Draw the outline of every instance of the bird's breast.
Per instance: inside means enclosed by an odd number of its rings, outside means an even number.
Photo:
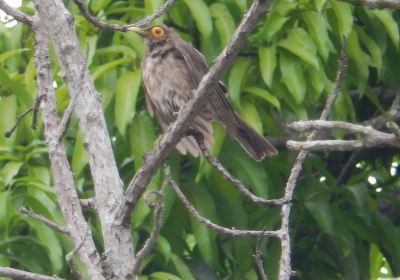
[[[175,111],[178,109],[189,100],[193,90],[197,87],[197,84],[195,85],[191,82],[190,75],[183,61],[174,57],[172,53],[169,53],[161,55],[147,55],[146,59],[144,59],[141,66],[142,68],[143,81],[146,93],[156,107],[161,110]]]

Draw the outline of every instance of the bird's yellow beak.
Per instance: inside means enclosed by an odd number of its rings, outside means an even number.
[[[126,30],[129,32],[134,32],[142,36],[146,36],[147,34],[148,33],[144,30],[138,27],[132,26],[134,27],[130,27]]]

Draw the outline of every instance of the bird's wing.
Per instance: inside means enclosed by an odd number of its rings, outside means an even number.
[[[233,136],[236,134],[236,122],[237,122],[235,113],[227,98],[228,94],[226,88],[222,82],[218,82],[216,86],[213,94],[211,94],[209,100],[215,114],[219,121],[223,123],[227,129],[230,135]],[[208,67],[204,57],[200,52],[184,41],[180,41],[180,43],[176,46],[179,52],[184,59],[188,71],[191,75],[193,83],[198,85],[202,78],[208,71]]]

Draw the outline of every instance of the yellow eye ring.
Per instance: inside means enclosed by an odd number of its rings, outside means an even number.
[[[156,26],[152,28],[151,29],[150,31],[151,33],[154,37],[160,37],[164,35],[165,33],[164,29],[163,28],[159,26]]]

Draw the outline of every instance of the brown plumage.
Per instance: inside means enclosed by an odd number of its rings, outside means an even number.
[[[144,85],[146,105],[149,112],[156,117],[161,127],[165,131],[170,123],[174,122],[181,106],[188,102],[203,76],[208,72],[208,67],[202,54],[180,38],[172,29],[162,26],[154,26],[145,30],[133,27],[128,30],[140,34],[144,39],[147,47],[147,51],[141,63],[142,77]],[[211,122],[215,120],[220,121],[225,126],[230,137],[236,139],[251,157],[257,160],[261,160],[267,156],[277,155],[276,149],[263,137],[243,121],[228,102],[226,87],[220,82],[213,90],[207,103],[191,124],[191,128],[202,133],[207,147],[211,146],[213,139],[213,134]],[[177,144],[177,148],[181,154],[185,155],[188,153],[196,157],[200,154],[200,150],[193,136],[186,136]]]

